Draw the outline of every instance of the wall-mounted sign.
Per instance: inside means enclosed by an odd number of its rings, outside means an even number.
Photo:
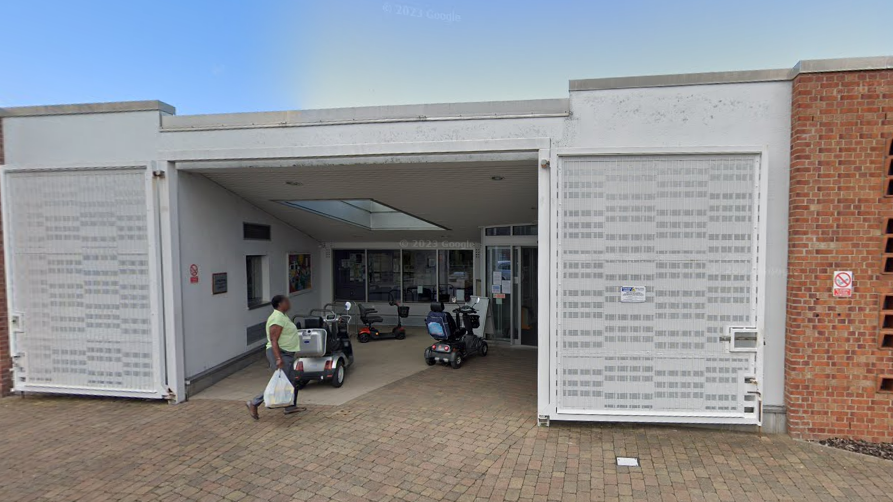
[[[646,301],[646,288],[643,286],[621,286],[620,303],[642,303]]]
[[[848,298],[852,296],[853,290],[853,284],[854,280],[852,271],[835,271],[834,273],[832,289],[834,297],[839,297]]]
[[[220,294],[227,293],[228,289],[228,280],[227,273],[213,273],[212,276],[212,291],[214,295]]]
[[[198,267],[196,264],[192,264],[189,268],[190,279],[190,283],[195,284],[199,282],[199,272]]]

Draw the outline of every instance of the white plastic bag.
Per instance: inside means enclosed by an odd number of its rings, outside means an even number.
[[[264,401],[267,408],[279,408],[291,406],[294,402],[295,390],[284,371],[278,368],[270,380],[264,392]]]

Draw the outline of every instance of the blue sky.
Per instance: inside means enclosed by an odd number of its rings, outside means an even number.
[[[159,99],[176,106],[180,114],[296,109],[389,104],[565,97],[568,79],[631,75],[792,67],[800,59],[893,55],[893,1],[657,1],[448,1],[398,2],[386,0],[249,1],[147,0],[94,1],[0,0],[0,106]]]

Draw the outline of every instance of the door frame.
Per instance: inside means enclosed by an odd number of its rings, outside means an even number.
[[[490,247],[510,248],[511,252],[510,267],[510,275],[514,291],[516,275],[515,265],[517,252],[522,248],[534,248],[539,250],[538,241],[538,235],[520,235],[486,236],[486,229],[507,227],[511,228],[516,226],[537,225],[536,221],[531,223],[519,223],[481,227],[481,248],[482,258],[478,264],[480,275],[482,279],[482,296],[490,297],[491,273],[488,268]],[[512,292],[513,299],[509,302],[511,310],[509,328],[510,335],[508,340],[512,346],[521,345],[520,338],[520,294],[516,295]],[[537,314],[539,314],[539,305],[540,301],[539,294],[543,291],[537,291]],[[520,293],[520,275],[516,276],[519,281],[518,288]],[[538,286],[542,275],[539,269]],[[517,328],[518,337],[514,337]],[[497,338],[502,342],[505,338]],[[484,322],[486,327],[487,318]]]

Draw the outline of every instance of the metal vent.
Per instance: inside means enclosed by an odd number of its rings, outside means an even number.
[[[271,227],[268,225],[249,223],[243,223],[243,238],[246,240],[271,240]]]

